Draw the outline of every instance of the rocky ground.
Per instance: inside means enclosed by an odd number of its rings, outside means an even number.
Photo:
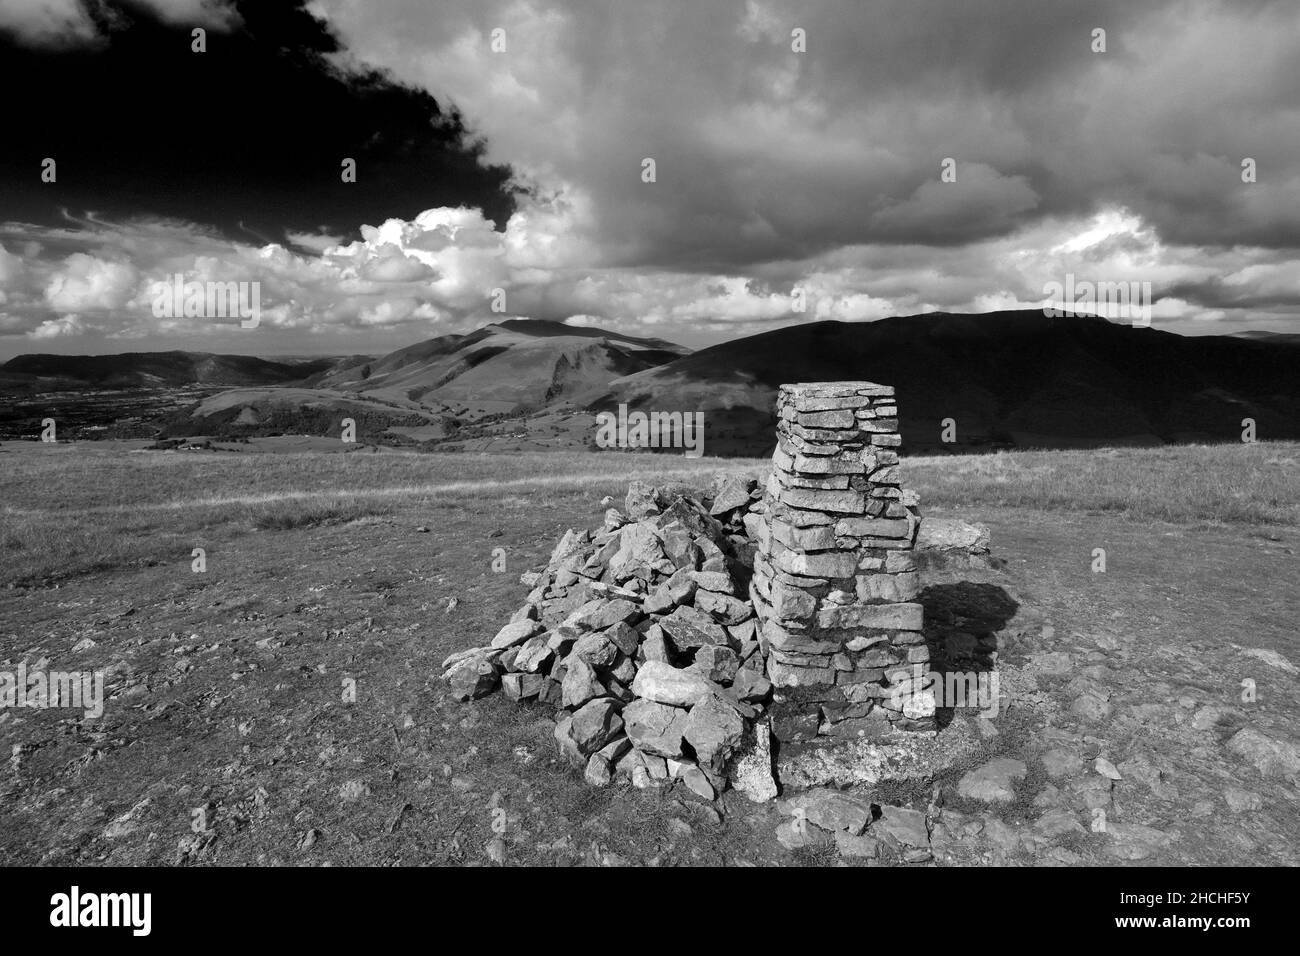
[[[213,531],[205,574],[192,573],[190,559],[83,574],[58,586],[0,591],[0,657],[5,667],[106,669],[109,697],[103,718],[25,709],[0,711],[0,743],[11,756],[0,780],[0,862],[26,864],[792,864],[1295,864],[1300,861],[1300,724],[1294,628],[1299,535],[1294,528],[1139,522],[1111,515],[983,508],[959,516],[989,525],[997,567],[930,569],[923,578],[927,625],[955,659],[972,652],[967,634],[993,635],[1003,696],[991,720],[963,709],[909,761],[864,774],[869,760],[801,768],[812,787],[757,805],[733,790],[709,802],[683,788],[590,787],[557,753],[552,709],[504,699],[456,702],[439,679],[439,663],[453,652],[490,641],[526,594],[519,573],[542,566],[565,528],[599,525],[602,498],[627,489],[623,476],[576,492],[500,493],[397,502],[391,512],[341,524]],[[1093,571],[1096,547],[1107,550],[1107,571]]]

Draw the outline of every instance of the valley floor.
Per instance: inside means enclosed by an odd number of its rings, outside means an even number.
[[[716,470],[765,475],[767,462],[620,454],[466,455],[258,455],[140,451],[138,444],[0,445],[0,669],[106,670],[107,702],[99,720],[66,710],[0,710],[0,745],[12,758],[0,784],[0,864],[488,864],[488,847],[506,863],[830,863],[838,859],[833,843],[788,850],[774,838],[782,811],[729,792],[715,810],[675,790],[591,789],[556,755],[548,713],[494,696],[468,705],[451,701],[437,675],[444,656],[487,641],[525,597],[519,573],[542,565],[565,528],[599,525],[604,495],[621,499],[631,477],[705,485]],[[928,849],[935,863],[1300,864],[1300,687],[1295,623],[1300,606],[1300,445],[1276,444],[903,460],[905,483],[921,491],[923,513],[987,523],[1000,568],[932,572],[926,582],[927,625],[955,629],[998,610],[1004,706],[990,722],[961,711],[952,726],[978,737],[978,750],[924,789],[881,792],[872,799],[928,811]],[[963,773],[1001,756],[1024,762],[1028,772],[1006,804],[988,805],[957,792]],[[1117,781],[1097,771],[1098,756],[1116,767]]]

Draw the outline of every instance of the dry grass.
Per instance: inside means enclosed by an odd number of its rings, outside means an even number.
[[[340,524],[389,513],[392,507],[372,502],[337,502],[322,500],[307,500],[273,504],[254,508],[252,516],[252,525],[258,530],[287,530],[331,524]]]
[[[718,471],[763,476],[770,463],[755,459],[687,459],[676,456],[617,453],[534,453],[503,455],[382,455],[309,453],[286,455],[140,453],[103,443],[63,446],[5,445],[0,482],[5,508],[0,513],[0,585],[48,582],[107,568],[178,560],[200,538],[350,521],[416,507],[500,506],[510,500],[541,509],[576,495],[622,497],[630,479],[707,485]],[[1119,514],[1138,521],[1300,524],[1300,445],[1289,443],[1065,452],[1002,453],[984,456],[907,458],[903,464],[905,482],[921,492],[923,507],[977,512],[986,507]]]
[[[907,483],[921,491],[923,504],[955,508],[1006,507],[1051,511],[1102,512],[1118,513],[1139,521],[1202,521],[1250,524],[1300,524],[1300,447],[1293,443],[1261,443],[1248,445],[1182,446],[1149,449],[1008,453],[979,456],[905,459],[903,466]]]

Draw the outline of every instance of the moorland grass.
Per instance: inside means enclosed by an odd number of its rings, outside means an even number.
[[[113,567],[167,559],[192,547],[196,538],[281,530],[347,521],[419,507],[479,507],[521,497],[537,507],[570,495],[621,497],[632,478],[706,486],[717,471],[764,476],[770,467],[767,460],[701,458],[612,452],[386,455],[312,453],[277,455],[129,451],[106,443],[46,446],[8,443],[0,459],[0,585],[50,582]],[[1083,451],[1007,452],[988,455],[905,458],[904,483],[920,492],[923,508],[972,512],[991,507],[1122,515],[1135,521],[1300,525],[1300,443],[1253,444]]]

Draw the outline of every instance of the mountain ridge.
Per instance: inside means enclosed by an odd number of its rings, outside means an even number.
[[[1101,444],[1154,444],[1174,441],[1227,440],[1240,435],[1242,417],[1255,417],[1261,436],[1300,437],[1300,380],[1291,348],[1230,336],[1186,337],[1156,329],[1131,327],[1093,318],[1045,317],[1040,309],[975,314],[941,313],[850,323],[828,320],[781,328],[697,351],[659,367],[616,380],[589,407],[601,411],[625,402],[632,408],[706,412],[706,447],[756,455],[771,449],[775,389],[785,381],[868,380],[897,387],[904,447],[914,451],[980,447],[1091,447]],[[944,420],[953,419],[959,439],[951,444],[940,440]]]
[[[334,359],[317,359],[291,363],[274,361],[254,356],[173,350],[158,352],[130,352],[105,355],[66,355],[46,353],[25,353],[0,364],[0,387],[70,386],[75,387],[125,388],[170,385],[259,385],[285,383],[313,374],[333,363]]]
[[[914,454],[1009,448],[1067,448],[1240,440],[1244,419],[1253,419],[1259,438],[1300,438],[1300,356],[1285,336],[1190,336],[1120,324],[1096,316],[1048,317],[1037,309],[976,313],[930,313],[864,322],[816,321],[774,329],[693,351],[663,340],[556,322],[510,319],[467,332],[436,336],[379,356],[354,356],[294,363],[196,353],[125,353],[136,382],[156,373],[193,376],[231,388],[205,399],[168,428],[237,430],[241,423],[274,422],[315,428],[365,401],[379,436],[387,430],[419,443],[480,450],[582,446],[591,440],[594,414],[626,404],[631,410],[704,412],[706,454],[765,455],[772,451],[775,391],[782,382],[868,379],[897,388],[904,449]],[[112,357],[37,356],[21,356],[0,367],[0,379],[16,364],[23,374],[66,369],[106,382]]]

